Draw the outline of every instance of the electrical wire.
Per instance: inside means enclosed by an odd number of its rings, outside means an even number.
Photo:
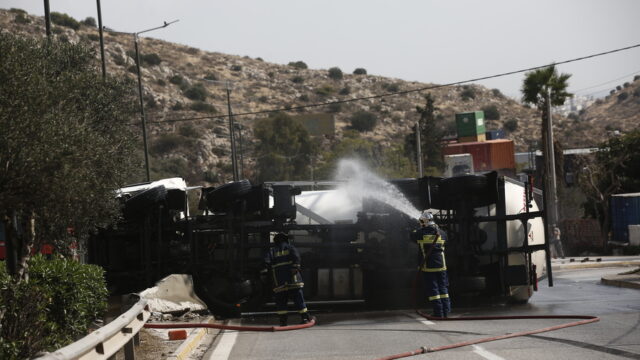
[[[265,114],[288,111],[298,110],[326,106],[333,104],[341,104],[401,95],[448,87],[486,80],[540,69],[555,65],[561,65],[607,55],[640,47],[640,43],[629,46],[562,61],[549,64],[531,67],[482,77],[436,85],[429,86],[406,90],[361,97],[297,106],[290,106],[290,107],[232,114],[235,117]],[[221,119],[228,118],[229,115],[218,115],[216,116],[206,116],[163,120],[159,121],[148,121],[149,124],[171,123],[212,119]]]

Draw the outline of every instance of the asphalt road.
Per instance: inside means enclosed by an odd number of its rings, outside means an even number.
[[[640,359],[640,290],[600,285],[600,278],[605,275],[625,271],[629,268],[599,268],[593,269],[559,270],[554,273],[555,287],[549,288],[545,282],[526,305],[497,305],[463,309],[454,307],[453,316],[508,315],[592,315],[601,317],[599,322],[550,332],[470,346],[410,357],[409,359],[582,359]],[[261,359],[372,359],[425,347],[434,347],[468,340],[548,327],[565,323],[573,320],[525,320],[457,321],[453,322],[429,321],[417,316],[410,310],[405,311],[317,313],[318,324],[312,328],[290,332],[266,333],[225,331],[216,336],[212,346],[202,359]],[[241,324],[275,324],[276,318],[243,319]]]

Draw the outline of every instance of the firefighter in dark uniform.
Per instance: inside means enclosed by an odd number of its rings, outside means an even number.
[[[300,256],[296,248],[289,243],[288,235],[281,233],[277,233],[274,238],[275,246],[270,248],[264,258],[267,270],[271,272],[277,313],[279,316],[280,326],[287,326],[287,301],[292,298],[295,306],[301,316],[302,323],[306,323],[310,321],[310,317],[303,296],[303,288],[304,284],[300,272]]]
[[[425,210],[419,219],[420,224],[420,228],[414,231],[414,239],[418,244],[421,255],[420,271],[422,272],[429,302],[431,302],[433,311],[432,316],[439,317],[447,317],[451,310],[450,301],[448,291],[448,278],[444,251],[447,238],[445,232],[439,228],[434,221],[433,214]]]

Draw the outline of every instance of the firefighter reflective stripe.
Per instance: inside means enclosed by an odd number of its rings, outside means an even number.
[[[287,313],[287,311],[285,310],[283,311],[277,311],[276,314],[279,315],[286,315]]]
[[[285,261],[287,262],[281,262],[274,265],[273,264],[274,269],[276,267],[287,265],[290,265],[294,262],[290,261]]]
[[[289,255],[289,251],[290,250],[286,249],[281,251],[276,251],[274,255],[275,255],[275,257],[285,256]]]
[[[274,292],[277,293],[294,289],[304,288],[304,283],[302,282],[295,282],[297,283],[288,284],[288,283],[278,286],[273,289]]]
[[[308,311],[308,310],[306,307],[302,309],[298,312],[302,314],[304,313],[307,313]]]
[[[447,294],[438,294],[440,295],[436,295],[428,297],[428,300],[431,301],[437,300],[440,299],[445,299],[449,298],[449,295]]]

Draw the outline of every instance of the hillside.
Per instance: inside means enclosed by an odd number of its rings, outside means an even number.
[[[291,64],[272,64],[259,59],[204,51],[184,45],[143,37],[139,43],[142,60],[142,72],[145,103],[150,136],[149,140],[154,176],[180,175],[195,183],[221,183],[230,179],[230,149],[228,132],[226,91],[224,81],[232,82],[231,101],[234,114],[287,108],[370,96],[425,87],[433,85],[367,74],[356,75],[346,68],[342,79],[330,77],[329,71],[308,69],[299,59],[293,59]],[[514,129],[507,136],[515,141],[517,151],[527,151],[530,142],[540,137],[540,116],[536,111],[502,95],[498,90],[476,85],[464,85],[428,90],[434,97],[444,127],[451,130],[455,112],[475,111],[494,105],[498,116],[487,120],[487,129],[498,129],[508,122]],[[417,119],[416,105],[424,106],[424,91],[405,94],[291,111],[292,116],[299,113],[331,113],[335,120],[336,127],[334,136],[325,136],[321,143],[325,150],[342,139],[343,132],[349,125],[349,117],[359,110],[375,114],[379,122],[375,129],[359,135],[384,147],[400,144]],[[568,147],[596,145],[594,131],[619,123],[625,129],[638,118],[637,104],[639,97],[632,95],[619,103],[612,97],[588,110],[577,121],[556,117],[554,121],[558,138]],[[132,35],[105,32],[106,67],[109,75],[136,78]],[[22,35],[44,37],[44,21],[42,17],[33,16],[14,10],[0,10],[0,30]],[[83,24],[73,28],[53,24],[53,32],[58,40],[74,42],[84,42],[95,48],[99,62],[99,42],[97,27]],[[242,125],[243,150],[245,172],[250,175],[254,163],[252,125],[255,120],[268,115],[237,115],[236,122]],[[635,109],[625,105],[635,100]],[[614,112],[621,120],[611,119]],[[172,121],[193,118],[201,120]]]

